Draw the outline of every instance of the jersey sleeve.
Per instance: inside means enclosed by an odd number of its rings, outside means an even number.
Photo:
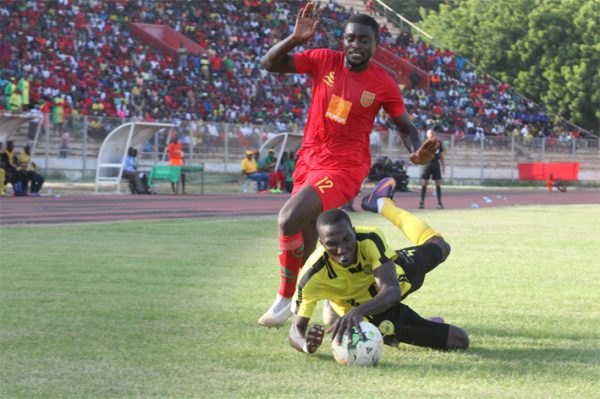
[[[392,117],[396,117],[400,116],[406,112],[405,105],[399,88],[395,81],[393,81],[390,77],[386,75],[389,81],[387,85],[389,88],[385,94],[383,102],[383,107],[386,113]]]
[[[293,54],[294,60],[294,65],[297,73],[306,73],[314,76],[321,69],[328,59],[330,50],[324,49],[311,49],[313,50],[308,50],[298,53]]]
[[[396,252],[388,245],[382,232],[379,228],[374,228],[368,235],[369,239],[365,241],[365,255],[370,262],[374,270],[381,266],[383,264],[390,260],[395,260],[397,256]]]
[[[323,266],[323,257],[324,249],[319,246],[311,255],[301,270],[298,278],[298,282],[292,303],[292,312],[302,317],[310,318],[312,315],[317,304],[320,299],[318,294],[319,290],[319,285],[317,281],[319,272]]]
[[[298,296],[298,291],[296,291],[292,305],[292,312],[300,317],[311,318],[318,301],[317,299],[313,297],[307,292],[302,293],[301,297]]]

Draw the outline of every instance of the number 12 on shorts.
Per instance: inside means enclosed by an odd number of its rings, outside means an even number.
[[[334,185],[333,181],[327,176],[325,176],[314,185],[319,189],[319,190],[323,194],[325,189],[332,188]]]

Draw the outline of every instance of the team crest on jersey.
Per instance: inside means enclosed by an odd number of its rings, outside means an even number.
[[[328,87],[332,87],[334,83],[335,75],[334,71],[330,71],[323,79],[323,81]]]
[[[375,93],[370,92],[365,90],[362,94],[360,101],[361,105],[364,107],[368,107],[372,105],[376,96]]]

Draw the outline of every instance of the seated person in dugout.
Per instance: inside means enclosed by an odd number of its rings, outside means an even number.
[[[0,143],[0,167],[4,172],[4,183],[6,184],[10,183],[13,187],[13,191],[19,191],[15,189],[15,184],[20,181],[18,173],[16,166],[17,162],[14,151],[14,142],[10,140],[6,142],[6,149],[2,152],[2,143]],[[3,191],[5,187],[3,184]]]
[[[129,147],[126,159],[123,168],[122,177],[128,180],[131,188],[132,188],[132,193],[137,194],[150,194],[148,183],[148,178],[144,172],[138,172],[137,165],[137,160],[138,150],[132,147]]]
[[[23,195],[26,195],[28,191],[31,196],[40,196],[40,191],[45,181],[44,177],[37,172],[37,165],[31,160],[31,149],[30,145],[25,145],[23,152],[20,153],[17,158],[17,171],[21,184]]]
[[[384,336],[384,343],[393,347],[403,343],[442,350],[457,349],[463,350],[469,347],[469,337],[461,328],[444,323],[442,318],[425,319],[403,303],[407,296],[420,288],[427,274],[446,259],[450,252],[450,245],[425,222],[407,211],[396,207],[391,198],[394,192],[395,186],[393,178],[387,178],[378,183],[371,194],[363,198],[362,208],[380,214],[391,222],[415,245],[395,251],[389,247],[380,229],[373,227],[353,227],[347,214],[343,210],[333,209],[322,213],[317,220],[317,230],[321,246],[311,256],[302,269],[292,305],[295,314],[288,338],[291,346],[302,352],[313,353],[317,351],[324,337],[324,328],[317,324],[307,327],[318,300],[328,300],[337,317],[327,331],[339,343],[347,330],[357,326],[365,318],[378,327]]]

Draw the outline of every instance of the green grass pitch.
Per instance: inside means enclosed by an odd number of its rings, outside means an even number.
[[[213,218],[154,222],[129,222],[49,226],[2,226],[0,230],[0,398],[403,398],[599,398],[600,392],[600,206],[584,205],[425,211],[419,213],[451,243],[453,250],[448,260],[429,275],[420,291],[408,298],[407,303],[423,316],[441,316],[469,332],[472,347],[464,353],[440,352],[402,345],[399,349],[387,348],[382,362],[374,368],[346,368],[336,365],[327,342],[313,357],[294,351],[287,343],[288,324],[280,330],[260,328],[255,322],[273,299],[278,285],[276,217]],[[410,244],[386,221],[375,214],[351,214],[355,223],[381,226],[394,248]]]

